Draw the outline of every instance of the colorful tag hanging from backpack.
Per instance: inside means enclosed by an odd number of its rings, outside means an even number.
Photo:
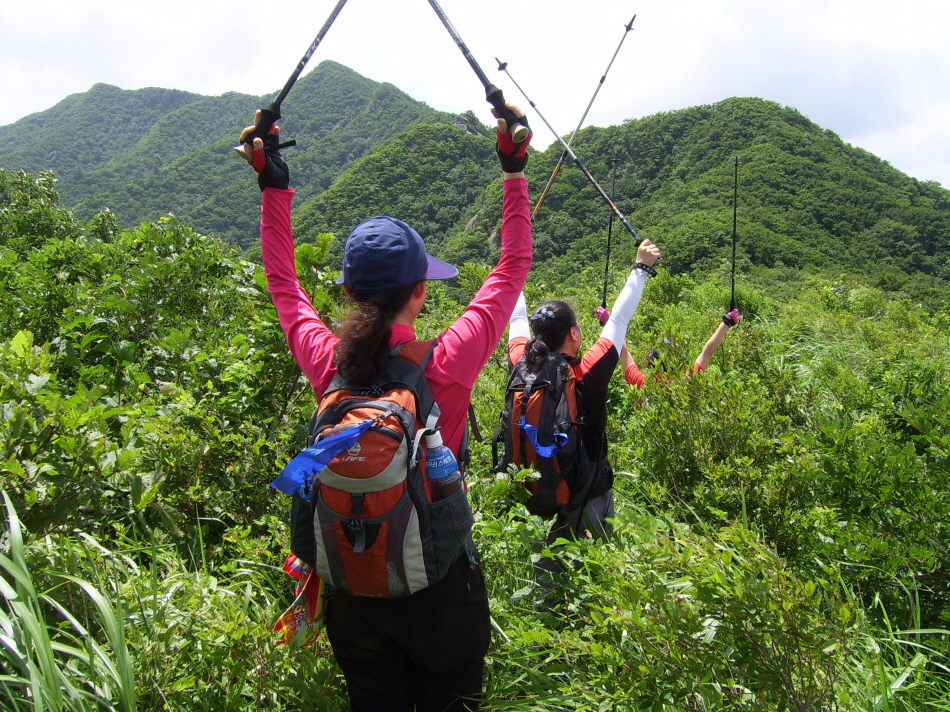
[[[357,442],[383,414],[375,419],[368,418],[350,428],[318,442],[303,450],[286,465],[279,476],[271,482],[270,486],[290,496],[305,487],[309,489],[314,477],[342,452],[353,447]]]
[[[293,602],[278,619],[274,624],[273,631],[281,635],[275,644],[295,647],[307,647],[315,642],[323,625],[323,596],[326,584],[318,578],[312,568],[291,553],[282,569],[298,581]]]

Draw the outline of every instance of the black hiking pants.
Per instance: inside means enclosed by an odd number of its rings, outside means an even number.
[[[327,598],[325,616],[326,631],[336,659],[343,671],[353,712],[461,712],[478,710],[484,663],[490,636],[488,599],[481,567],[470,568],[467,556],[462,554],[442,580],[406,598],[380,599],[351,596],[335,589]]]

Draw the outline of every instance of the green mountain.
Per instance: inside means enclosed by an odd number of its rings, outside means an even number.
[[[31,174],[50,169],[58,173],[60,198],[83,220],[108,207],[123,224],[156,219],[170,211],[199,230],[246,247],[256,239],[258,216],[255,196],[258,188],[248,179],[246,166],[230,151],[241,129],[269,98],[230,93],[214,98],[155,88],[127,91],[100,84],[83,94],[73,95],[48,110],[0,128],[0,166],[8,170],[23,170]],[[297,138],[299,146],[287,152],[293,163],[301,202],[327,188],[347,166],[377,145],[398,135],[419,121],[450,122],[457,119],[410,98],[392,85],[371,81],[338,64],[326,60],[298,81],[281,123],[285,138]]]
[[[668,255],[665,265],[675,271],[716,268],[731,238],[734,159],[739,158],[739,233],[744,256],[754,264],[770,267],[873,272],[885,268],[897,274],[923,272],[943,280],[950,278],[950,192],[933,183],[916,181],[864,150],[846,144],[831,131],[824,130],[793,109],[759,99],[733,98],[715,104],[655,115],[619,126],[587,129],[578,136],[577,152],[605,185],[612,158],[618,158],[616,201],[635,227],[663,247]],[[536,226],[540,239],[551,238],[557,253],[566,247],[559,238],[560,222],[576,219],[588,234],[605,228],[609,215],[579,171],[570,169],[555,187]]]
[[[731,254],[734,160],[739,159],[737,262],[740,268],[834,273],[855,272],[872,278],[878,286],[890,290],[907,288],[920,297],[950,280],[950,192],[935,183],[913,179],[864,150],[849,145],[792,109],[756,98],[731,98],[716,104],[663,113],[611,127],[583,129],[575,141],[576,151],[602,186],[609,188],[613,159],[618,159],[614,201],[640,234],[662,246],[666,270],[708,274],[722,268]],[[587,264],[603,271],[610,211],[583,173],[572,165],[561,171],[534,223],[536,263],[545,263],[552,278],[571,279]],[[446,240],[445,257],[493,259],[492,249],[484,236],[497,228],[499,189],[487,190],[464,215]],[[527,172],[535,199],[539,196],[561,152],[555,144],[530,160]],[[618,266],[634,262],[634,242],[618,220],[612,227],[612,258]],[[479,230],[465,231],[466,221],[476,216]],[[321,198],[329,200],[332,189]]]
[[[757,98],[730,98],[715,104],[667,112],[611,127],[589,127],[579,133],[574,148],[604,187],[617,158],[615,201],[637,230],[665,250],[664,267],[673,272],[720,272],[731,256],[733,164],[739,158],[738,269],[796,274],[854,272],[891,291],[903,290],[918,301],[929,300],[950,278],[950,190],[907,176],[866,151],[847,144],[791,108]],[[369,80],[336,63],[325,61],[298,82],[281,122],[285,138],[295,138],[300,145],[285,152],[296,193],[294,220],[298,239],[311,241],[322,231],[344,236],[354,224],[374,214],[392,213],[412,223],[446,259],[492,261],[499,227],[500,183],[490,134],[470,112],[461,118],[435,111],[391,86]],[[160,88],[126,91],[99,84],[85,94],[71,96],[53,108],[0,129],[0,168],[56,171],[63,204],[84,220],[108,206],[124,226],[172,213],[198,230],[246,248],[256,243],[257,189],[244,164],[229,151],[239,130],[265,98],[232,93],[210,98]],[[535,222],[535,261],[551,279],[570,279],[586,269],[602,273],[610,211],[579,169],[567,165],[558,178]],[[558,145],[534,153],[526,171],[536,200],[560,154]],[[633,241],[618,221],[613,225],[611,251],[618,265],[634,261]]]
[[[448,125],[420,124],[388,143],[381,145],[352,166],[326,191],[300,204],[294,215],[297,238],[307,239],[321,232],[332,232],[342,238],[359,222],[375,214],[391,214],[410,223],[426,238],[429,249],[439,251],[445,235],[458,225],[466,225],[471,208],[490,184],[500,176],[492,140]],[[337,241],[334,254],[341,249],[342,239]],[[291,165],[292,178],[296,168]]]
[[[48,110],[28,116],[8,126],[0,127],[0,148],[4,167],[34,173],[44,170],[54,170],[62,182],[60,189],[82,179],[83,175],[108,166],[135,149],[164,118],[206,98],[182,91],[151,88],[128,92],[107,84],[96,84],[87,92],[70,96]],[[196,150],[221,128],[200,124],[191,128],[185,146],[178,146],[177,155],[186,150]],[[159,166],[163,157],[159,154],[153,157]],[[181,141],[186,138],[183,133],[172,138]],[[173,153],[171,146],[166,146],[166,153]]]

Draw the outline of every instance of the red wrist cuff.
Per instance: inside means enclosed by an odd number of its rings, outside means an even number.
[[[252,165],[257,173],[261,173],[266,164],[266,158],[263,149],[254,149],[252,152]]]

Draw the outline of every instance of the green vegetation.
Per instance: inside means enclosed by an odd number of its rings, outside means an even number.
[[[45,170],[56,171],[63,200],[84,221],[108,207],[124,225],[157,219],[170,212],[202,231],[244,247],[256,242],[259,213],[255,205],[256,186],[246,179],[246,165],[230,151],[240,132],[269,98],[233,93],[210,97],[154,88],[126,91],[100,83],[84,94],[70,96],[52,108],[0,128],[0,165],[9,171],[20,170],[35,174]],[[388,141],[421,120],[451,123],[456,118],[415,101],[390,84],[373,82],[334,62],[324,61],[298,81],[281,123],[285,137],[298,139],[299,146],[288,151],[293,167],[298,204],[326,189],[347,166],[381,143]]]
[[[589,127],[579,133],[574,147],[605,186],[614,157],[619,159],[615,200],[637,230],[665,248],[665,269],[702,278],[719,269],[730,238],[733,160],[740,158],[739,268],[745,272],[764,269],[832,278],[841,273],[860,274],[868,284],[933,309],[945,304],[943,285],[950,276],[950,190],[910,178],[869,153],[846,144],[793,109],[756,98],[730,98],[715,104],[668,112],[606,128]],[[306,241],[327,230],[343,236],[356,222],[381,212],[392,212],[411,222],[446,258],[490,261],[501,192],[489,133],[470,111],[460,118],[466,129],[452,127],[455,118],[416,102],[391,85],[377,83],[326,60],[301,79],[284,111],[283,135],[300,143],[286,152],[295,189],[297,238]],[[109,208],[123,225],[156,220],[170,212],[195,229],[252,250],[257,235],[256,189],[230,150],[237,134],[265,98],[232,93],[210,98],[160,88],[126,91],[98,84],[85,94],[71,96],[53,108],[0,128],[0,167],[32,173],[55,170],[64,202],[81,221]],[[577,167],[564,168],[535,222],[536,262],[551,264],[546,279],[570,279],[578,261],[597,261],[604,251],[609,212]],[[533,155],[526,172],[537,196],[561,151],[554,145]],[[632,242],[619,225],[612,250],[619,265],[633,259]],[[107,134],[97,128],[102,117],[111,117]],[[97,140],[76,142],[76,136],[91,136]]]
[[[790,110],[764,100],[734,99],[580,133],[576,150],[602,180],[619,156],[617,202],[636,228],[665,251],[660,275],[651,280],[628,334],[635,358],[657,345],[669,370],[637,392],[615,377],[608,404],[619,516],[611,542],[566,542],[554,551],[571,572],[552,593],[535,591],[530,561],[546,527],[518,506],[517,473],[493,474],[488,445],[475,443],[469,484],[497,629],[488,664],[488,710],[937,710],[950,708],[950,371],[949,367],[950,190],[911,179]],[[303,443],[314,396],[289,355],[258,265],[241,257],[255,253],[258,188],[229,146],[261,98],[233,94],[212,98],[156,89],[127,92],[99,85],[0,131],[0,166],[0,182],[0,485],[6,504],[0,548],[0,707],[18,710],[344,710],[345,688],[325,640],[304,651],[276,647],[269,627],[293,596],[292,580],[280,571],[289,538],[287,500],[267,484]],[[418,228],[434,252],[463,266],[455,283],[430,285],[421,337],[433,336],[457,317],[497,256],[501,188],[491,142],[473,115],[467,131],[396,90],[326,61],[299,82],[283,128],[302,145],[288,152],[296,196],[297,270],[316,307],[332,325],[344,308],[337,278],[341,237],[365,216],[390,212]],[[599,331],[591,312],[600,304],[608,212],[576,168],[566,166],[535,223],[536,265],[526,294],[531,304],[553,295],[574,301],[587,338]],[[740,156],[738,302],[745,317],[703,375],[683,376],[728,303],[733,159]],[[490,432],[501,408],[506,371],[502,345],[472,395],[481,428]],[[635,252],[615,223],[609,297],[616,293]],[[527,170],[538,192],[560,152],[554,147],[534,155]],[[98,135],[99,116],[111,116],[109,135]]]
[[[14,710],[39,709],[89,711],[102,709],[103,705],[126,712],[136,709],[132,662],[127,649],[121,605],[118,612],[94,585],[63,572],[43,570],[34,575],[37,562],[34,556],[28,563],[20,523],[8,498],[4,497],[7,517],[8,556],[0,556],[0,568],[8,578],[0,579],[0,590],[8,606],[0,611],[0,627],[6,636],[0,655],[0,665],[6,674],[2,682],[4,708]],[[70,585],[79,590],[66,592],[67,600],[79,596],[89,599],[95,609],[73,612],[61,602],[64,588]],[[58,584],[45,591],[38,590],[35,584],[41,578]],[[47,622],[47,612],[65,621],[67,625],[53,625]],[[102,630],[106,641],[97,640],[95,635],[90,635],[90,628]]]
[[[488,666],[488,710],[943,710],[950,695],[950,603],[947,572],[948,442],[950,319],[857,279],[800,276],[790,289],[786,272],[758,267],[742,278],[738,297],[747,319],[729,337],[707,373],[680,376],[711,330],[729,297],[721,276],[701,280],[665,270],[651,282],[629,334],[635,356],[666,338],[669,373],[638,392],[614,382],[609,407],[620,516],[612,541],[565,543],[554,551],[573,573],[544,598],[532,586],[531,557],[546,525],[511,504],[517,478],[491,473],[488,446],[476,443],[470,485],[497,628]],[[171,218],[123,231],[109,212],[80,224],[58,206],[52,176],[0,173],[0,279],[0,486],[8,501],[0,570],[0,693],[11,710],[58,709],[251,710],[345,710],[344,685],[324,639],[307,651],[274,646],[270,626],[292,597],[292,581],[278,569],[287,553],[287,502],[266,483],[301,444],[313,397],[288,355],[258,267],[239,258],[234,249]],[[576,302],[585,334],[595,334],[601,264],[577,268],[569,282],[545,282],[561,268],[555,259],[529,285],[529,302],[554,293]],[[298,271],[314,301],[332,323],[341,312],[337,272],[324,266],[334,238],[325,233],[298,249]],[[487,268],[467,263],[456,286],[432,285],[425,329],[434,333],[457,315]],[[473,394],[479,421],[488,430],[501,407],[504,360],[501,346]],[[408,136],[445,145],[439,127],[420,127]]]
[[[618,157],[616,202],[637,230],[664,248],[664,267],[674,273],[706,274],[720,268],[731,238],[733,160],[740,158],[739,202],[740,268],[794,269],[829,277],[842,272],[858,272],[884,291],[903,292],[916,302],[932,299],[950,276],[950,192],[933,183],[918,183],[865,151],[843,143],[836,135],[817,126],[796,111],[760,99],[732,98],[713,105],[660,114],[606,129],[591,127],[579,133],[575,148],[596,177],[607,179],[612,158]],[[595,260],[604,252],[608,212],[577,168],[563,170],[534,226],[542,257],[566,255],[560,274],[571,274],[580,254]],[[536,187],[546,180],[557,154],[553,149],[529,166],[529,181]],[[613,245],[618,264],[633,260],[632,242],[618,223],[614,232],[622,237]]]
[[[441,246],[441,237],[464,218],[466,210],[499,174],[493,146],[488,139],[466,133],[453,126],[421,124],[363,158],[344,174],[325,192],[304,204],[294,215],[295,235],[305,240],[315,233],[328,231],[345,236],[353,226],[375,214],[398,215],[427,237],[427,248],[438,251]],[[342,258],[342,246],[338,246],[336,256]]]

